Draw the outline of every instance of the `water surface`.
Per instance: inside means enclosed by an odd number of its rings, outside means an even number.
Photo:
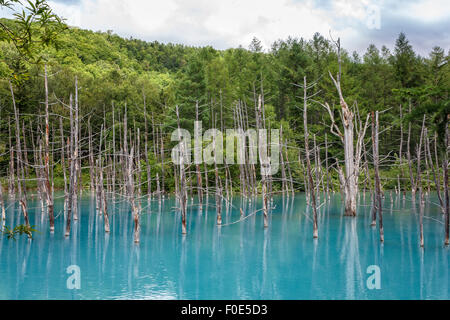
[[[133,242],[133,226],[130,212],[126,203],[109,204],[111,227],[111,235],[104,234],[103,218],[95,213],[95,199],[85,195],[80,202],[80,219],[74,223],[70,239],[64,237],[64,213],[57,217],[53,236],[48,231],[48,218],[42,214],[37,202],[30,201],[30,220],[40,232],[30,241],[23,237],[15,241],[0,237],[0,299],[450,299],[449,273],[450,250],[444,246],[444,219],[432,195],[424,208],[425,249],[419,248],[419,209],[414,206],[409,195],[405,199],[387,195],[384,201],[384,221],[385,243],[380,244],[378,229],[370,227],[370,195],[361,196],[357,218],[344,217],[339,196],[332,196],[330,201],[319,209],[319,240],[312,240],[312,216],[306,206],[304,194],[299,194],[292,198],[275,197],[268,230],[263,228],[263,218],[260,211],[238,223],[216,227],[214,199],[210,198],[210,205],[200,210],[194,200],[188,211],[188,234],[184,238],[181,234],[181,221],[174,199],[166,199],[160,208],[157,202],[143,203],[141,241],[137,246]],[[261,199],[256,199],[250,204],[243,203],[241,198],[235,196],[232,209],[223,212],[223,224],[232,223],[240,219],[240,206],[247,215],[261,208]],[[81,290],[67,289],[67,266],[79,265],[81,273]],[[381,290],[369,290],[366,284],[368,277],[367,268],[373,265],[379,266],[381,273]],[[12,226],[22,222],[18,205],[11,205],[7,212],[7,225]],[[63,201],[58,199],[55,208],[56,215],[62,211]]]

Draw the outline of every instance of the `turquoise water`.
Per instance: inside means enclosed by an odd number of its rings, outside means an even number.
[[[95,213],[95,198],[84,196],[80,202],[81,219],[74,224],[70,238],[64,239],[64,214],[56,218],[55,235],[49,235],[47,217],[42,215],[37,203],[29,202],[31,222],[40,232],[32,242],[23,237],[15,241],[0,237],[0,299],[450,299],[450,249],[443,246],[444,234],[443,217],[436,205],[437,200],[431,196],[424,210],[425,249],[419,247],[419,210],[414,208],[409,196],[406,200],[387,194],[384,204],[385,245],[380,244],[378,230],[370,227],[370,196],[360,198],[357,219],[344,217],[339,196],[333,196],[328,204],[321,207],[319,215],[319,240],[313,241],[311,213],[307,211],[303,193],[288,200],[276,196],[268,230],[263,228],[263,218],[260,211],[241,222],[218,228],[215,224],[214,198],[210,198],[210,206],[200,211],[197,205],[190,206],[188,214],[188,236],[182,237],[180,219],[174,199],[167,199],[160,209],[157,202],[143,203],[141,241],[138,246],[133,243],[132,220],[126,204],[117,202],[114,212],[110,203],[111,235],[104,235],[102,217]],[[238,220],[241,205],[247,215],[262,207],[260,200],[253,201],[252,207],[241,204],[241,198],[234,197],[233,204],[235,208],[223,213],[224,224]],[[69,290],[66,283],[69,275],[66,270],[69,265],[79,265],[81,274],[81,290]],[[368,278],[367,267],[378,265],[381,272],[381,289],[369,290],[366,284]],[[8,208],[7,226],[21,223],[18,206]],[[62,211],[62,200],[57,200],[55,213]]]

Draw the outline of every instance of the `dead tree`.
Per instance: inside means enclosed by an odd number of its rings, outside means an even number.
[[[45,98],[45,140],[44,138],[45,143],[44,152],[45,152],[44,159],[45,189],[47,208],[49,217],[50,225],[50,232],[54,232],[54,212],[53,195],[53,191],[52,186],[50,182],[50,175],[49,152],[49,109],[48,90],[47,67],[45,64],[44,71],[44,76]]]
[[[282,148],[282,142],[279,147],[280,159],[281,163],[281,167],[282,185],[282,193],[284,197],[286,191],[287,194],[288,192],[287,181],[286,174],[285,161],[284,163]],[[282,125],[280,128],[280,141],[284,140],[283,139]]]
[[[402,182],[404,177],[403,166],[403,153],[402,155],[403,147],[403,118],[402,105],[400,105],[400,136],[399,155],[400,175],[398,178],[398,190],[399,196],[401,193],[401,186],[400,179]],[[405,195],[405,190],[404,193]]]
[[[384,242],[383,216],[382,213],[382,202],[381,185],[379,173],[379,125],[378,116],[379,114],[378,111],[376,113],[372,112],[372,135],[373,155],[375,183],[375,190],[374,201],[373,206],[374,204],[373,213],[376,220],[376,214],[378,211],[379,223],[380,241]]]
[[[421,176],[421,161],[422,157],[421,155],[422,149],[422,145],[425,132],[425,127],[426,115],[424,115],[422,125],[420,137],[418,146],[416,146],[417,160],[417,168],[416,183],[414,187],[415,190],[419,189],[419,200],[422,206],[424,200],[423,197],[423,192]]]
[[[60,123],[61,153],[61,166],[63,174],[64,182],[64,208],[66,209],[68,197],[67,178],[66,168],[65,159],[65,151],[64,134],[62,117],[60,117]]]
[[[163,130],[162,125],[160,128],[160,132],[161,154],[161,193],[164,200],[165,188],[165,169],[164,165],[165,161],[164,141]]]
[[[444,177],[444,185],[445,207],[445,245],[448,246],[449,244],[450,217],[449,206],[449,201],[448,178],[448,162],[449,140],[449,132],[448,123],[450,120],[450,115],[447,115],[447,122],[445,132],[445,149],[443,165]]]
[[[184,147],[185,143],[180,143],[180,155],[179,162],[179,180],[178,195],[179,203],[181,208],[182,230],[183,235],[187,234],[186,222],[187,206],[187,186],[186,182],[185,163],[185,152],[187,152]],[[178,130],[180,130],[180,124],[179,109],[177,104],[176,109],[177,122]],[[181,137],[179,134],[178,138],[181,139]]]
[[[78,80],[75,76],[75,92],[74,115],[75,119],[73,121],[73,140],[72,151],[73,157],[72,161],[74,166],[71,174],[73,174],[73,189],[71,194],[73,203],[73,219],[78,221],[78,190],[79,184],[78,182],[80,174],[81,174],[79,154],[79,116],[78,93]]]
[[[374,171],[375,171],[373,184],[374,188],[374,193],[371,192],[372,207],[371,209],[372,219],[371,226],[374,227],[376,226],[377,214],[378,206],[379,208],[378,201],[378,184],[379,176],[378,167],[377,146],[377,136],[375,124],[375,118],[373,110],[372,112],[372,147]],[[366,163],[366,174],[370,180],[370,177],[368,163]],[[367,156],[364,154],[365,158]]]
[[[155,160],[157,163],[159,160],[159,154],[157,146],[158,146],[158,129],[155,130],[155,124],[153,115],[153,111],[152,114],[151,118],[152,122],[152,128],[153,144],[153,148]],[[155,176],[156,182],[156,192],[158,196],[159,204],[161,204],[161,194],[160,181],[159,174],[157,171]]]
[[[264,111],[262,106],[263,104],[263,100],[262,95],[259,95],[258,102],[258,106],[256,116],[257,129],[260,133],[259,138],[260,141],[259,146],[259,151],[260,165],[261,169],[263,206],[264,224],[264,228],[267,228],[269,224],[268,213],[268,179],[271,171],[270,162],[268,158],[268,152],[267,145],[263,143],[267,141],[267,133],[265,136],[261,136],[261,132],[260,130],[261,128],[265,130],[265,126],[264,116],[262,115]],[[265,159],[263,158],[265,154]],[[262,131],[263,132],[267,131]]]
[[[445,204],[441,194],[439,176],[439,165],[440,164],[436,163],[436,167],[431,154],[429,137],[428,137],[427,133],[425,133],[426,137],[425,150],[425,157],[428,157],[428,161],[430,165],[432,172],[433,178],[435,183],[436,189],[437,194],[441,209],[442,213],[445,214]]]
[[[147,181],[147,194],[148,200],[150,200],[152,191],[151,186],[151,170],[149,158],[148,153],[149,152],[148,147],[148,122],[147,117],[146,102],[146,98],[144,93],[143,95],[144,107],[144,111],[145,131],[145,159],[146,163]]]
[[[315,184],[316,190],[315,189],[316,197],[316,202],[320,203],[320,178],[321,174],[320,163],[320,152],[316,142],[316,136],[314,133],[313,138],[313,148],[314,156],[315,172],[316,180]]]
[[[203,199],[202,180],[201,172],[199,163],[196,163],[197,186],[200,208],[202,208]],[[194,143],[195,143],[195,149],[194,151],[197,155],[199,152],[201,156],[201,146],[197,145],[200,142],[196,139]],[[199,119],[199,108],[198,101],[196,101],[196,120],[198,123]],[[195,132],[199,135],[203,134],[200,132]],[[196,127],[195,130],[199,131],[199,128]]]
[[[68,147],[69,155],[68,153],[69,163],[69,181],[68,200],[67,209],[66,228],[65,235],[67,238],[70,234],[72,216],[74,209],[74,200],[76,192],[75,182],[76,176],[75,168],[76,156],[76,148],[74,148],[75,139],[74,124],[74,113],[72,99],[72,95],[71,93],[69,100],[70,127],[70,137]]]
[[[24,219],[26,225],[29,226],[29,222],[27,206],[27,200],[25,180],[25,173],[24,166],[22,158],[22,149],[20,135],[20,129],[19,114],[16,105],[13,88],[11,82],[9,82],[14,112],[15,118],[16,130],[16,144],[17,148],[16,152],[17,168],[17,182],[19,198],[19,202],[21,206]]]
[[[1,183],[0,184],[0,204],[1,216],[2,226],[4,226],[6,221],[6,215],[4,203],[3,196],[3,189]]]
[[[8,126],[9,146],[10,153],[9,172],[8,189],[9,197],[12,199],[15,193],[15,171],[14,158],[15,160],[14,149],[12,143],[11,121],[11,120],[8,116]],[[11,89],[12,91],[12,87],[10,83]]]
[[[102,150],[103,130],[103,126],[102,126],[100,134],[99,151],[98,160],[98,164],[97,166],[99,170],[98,187],[99,191],[98,191],[100,199],[100,204],[104,219],[104,228],[106,233],[110,233],[110,228],[109,217],[107,209],[107,201],[104,188],[103,167]]]
[[[26,145],[27,136],[25,130],[25,125],[23,120],[22,122],[22,126],[23,144],[24,149],[23,152],[23,156],[25,167],[25,176],[28,177],[29,175],[28,163],[29,164],[28,158],[27,143]]]
[[[284,147],[285,145],[285,151],[286,163],[287,171],[289,178],[289,186],[292,196],[294,196],[294,190],[293,179],[290,164],[288,156],[288,147],[287,138],[285,141]]]
[[[317,213],[316,194],[316,190],[314,185],[314,181],[312,176],[311,167],[310,155],[309,144],[309,136],[307,116],[308,99],[307,92],[308,87],[306,77],[304,77],[303,91],[304,93],[303,99],[304,103],[304,110],[303,114],[304,126],[305,151],[306,155],[307,171],[309,185],[308,190],[309,188],[311,198],[313,213],[313,238],[318,238],[318,228]]]
[[[113,203],[114,203],[115,197],[116,177],[116,164],[117,160],[116,153],[116,143],[115,122],[115,107],[113,102],[112,104],[112,146],[113,150],[112,165],[111,187]]]
[[[407,147],[407,158],[409,170],[411,188],[412,196],[413,201],[415,201],[416,187],[415,178],[414,180],[411,155],[410,147],[411,148],[410,144],[411,140],[411,122],[409,122],[408,124],[408,128]],[[409,111],[411,114],[411,101],[409,104]]]
[[[214,134],[213,137],[213,141],[214,163],[215,181],[215,185],[216,209],[217,217],[216,221],[218,226],[222,225],[222,191],[220,178],[217,163],[217,151],[216,134]],[[217,116],[215,113],[214,117],[216,118]],[[217,123],[215,119],[214,124]]]
[[[139,244],[140,240],[140,232],[139,213],[138,208],[136,204],[135,194],[135,190],[133,174],[134,168],[134,148],[132,145],[130,152],[127,156],[127,194],[129,202],[131,207],[134,224],[134,242]]]
[[[341,109],[340,114],[343,126],[344,133],[342,134],[334,119],[334,115],[328,103],[323,104],[328,111],[332,122],[331,127],[331,132],[340,138],[344,146],[345,164],[345,175],[339,178],[346,183],[340,187],[343,189],[345,201],[345,215],[350,216],[356,216],[356,205],[358,189],[358,182],[361,160],[362,146],[364,138],[369,121],[369,116],[368,114],[364,126],[358,115],[358,121],[354,121],[354,114],[346,102],[343,95],[341,87],[341,63],[340,40],[338,39],[336,43],[338,56],[339,71],[336,78],[329,72],[329,74],[337,90],[339,97]],[[338,174],[344,174],[341,169]],[[355,129],[356,131],[356,145],[355,142]]]
[[[330,197],[330,177],[329,173],[328,156],[328,140],[326,132],[325,134],[325,162],[326,180],[326,192],[327,198],[329,201]]]
[[[88,140],[89,164],[90,184],[90,191],[94,193],[95,188],[95,184],[94,180],[95,176],[94,171],[95,166],[94,161],[93,145],[92,136],[92,129],[90,121],[91,117],[89,115],[88,120]]]

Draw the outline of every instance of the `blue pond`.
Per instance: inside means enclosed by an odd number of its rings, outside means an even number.
[[[419,247],[419,208],[414,206],[410,197],[391,197],[388,192],[384,201],[384,220],[385,242],[380,244],[378,228],[370,228],[370,195],[360,196],[357,218],[344,217],[339,195],[332,196],[330,201],[319,209],[319,240],[313,240],[311,212],[307,210],[304,193],[290,198],[274,197],[269,229],[264,230],[261,210],[238,223],[230,224],[240,219],[240,206],[246,215],[261,209],[261,198],[249,204],[238,197],[233,198],[233,207],[223,212],[223,226],[219,228],[215,225],[216,216],[213,196],[209,198],[210,204],[200,211],[195,199],[188,211],[188,234],[184,238],[181,234],[181,220],[173,198],[166,199],[160,208],[157,202],[142,203],[141,242],[136,246],[133,241],[133,221],[126,203],[109,204],[111,227],[111,235],[104,234],[103,218],[95,212],[95,198],[84,195],[80,202],[80,219],[74,223],[70,239],[64,237],[64,213],[57,216],[54,235],[48,233],[48,220],[35,201],[29,201],[31,222],[39,231],[31,241],[23,237],[15,240],[0,237],[0,299],[450,299],[450,249],[444,246],[444,220],[433,195],[429,198],[424,209],[425,249]],[[70,265],[79,265],[81,289],[69,290],[67,284],[70,274],[66,272]],[[23,222],[17,204],[8,207],[6,226],[12,226]],[[381,289],[369,289],[367,281],[374,274],[369,266],[378,266],[380,271]],[[62,212],[63,201],[59,199],[56,204],[55,214]]]

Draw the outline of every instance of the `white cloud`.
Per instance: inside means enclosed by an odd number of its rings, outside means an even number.
[[[255,35],[261,40],[266,49],[276,40],[290,36],[309,38],[317,31],[328,38],[330,29],[334,37],[341,37],[345,49],[363,51],[372,41],[373,31],[368,26],[368,8],[374,7],[380,8],[381,18],[381,28],[375,36],[380,40],[388,38],[387,46],[395,41],[392,37],[403,31],[408,34],[408,30],[394,30],[385,29],[397,18],[406,19],[432,25],[439,19],[450,19],[450,9],[445,0],[419,0],[415,1],[363,0],[359,1],[345,0],[227,0],[80,0],[76,1],[50,0],[51,5],[55,12],[66,18],[69,24],[93,30],[112,30],[122,36],[138,38],[150,41],[174,42],[198,46],[211,45],[220,49],[248,45]],[[386,21],[388,15],[392,20]]]
[[[450,6],[448,0],[423,0],[419,2],[413,2],[409,5],[408,10],[401,10],[401,14],[402,13],[412,18],[425,22],[429,22],[441,20],[450,18]]]
[[[54,11],[66,18],[69,24],[94,30],[106,30],[111,29],[122,35],[144,38],[148,40],[177,41],[192,45],[206,45],[210,44],[221,49],[228,47],[248,44],[253,36],[258,36],[267,47],[274,41],[280,38],[285,38],[290,35],[310,37],[316,32],[327,34],[331,27],[326,18],[320,10],[314,7],[310,1],[301,3],[285,0],[275,2],[270,0],[228,1],[196,0],[187,1],[181,0],[150,1],[142,0],[126,1],[122,0],[83,0],[74,4],[51,1],[51,5]]]

